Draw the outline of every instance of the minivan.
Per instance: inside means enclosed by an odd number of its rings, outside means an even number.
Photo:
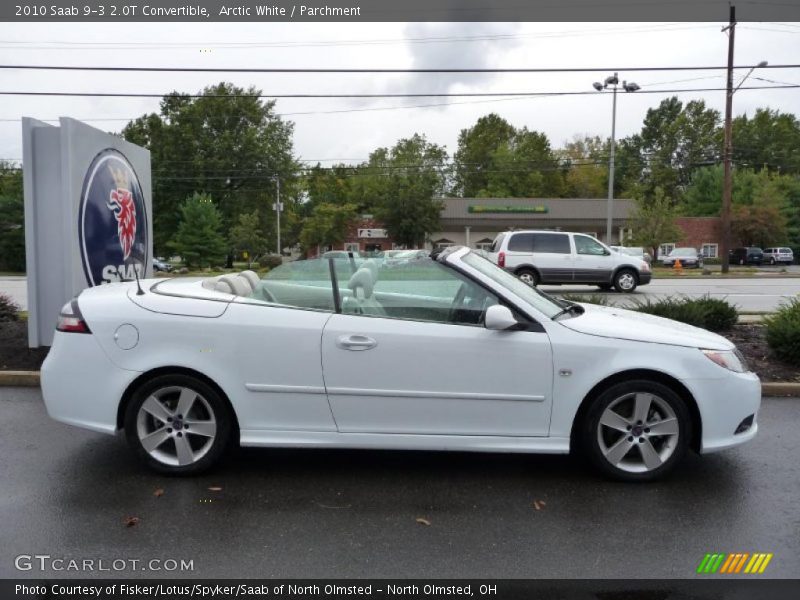
[[[794,261],[793,250],[788,247],[772,247],[770,248],[766,248],[763,252],[763,257],[764,261],[771,265],[779,264],[783,263],[791,265]]]
[[[729,253],[729,262],[733,264],[745,265],[746,264],[753,264],[760,265],[764,259],[763,252],[760,248],[754,247],[741,247],[733,249]]]
[[[629,293],[634,291],[638,285],[648,284],[652,278],[649,263],[629,255],[611,251],[609,247],[590,235],[581,233],[550,231],[526,230],[500,233],[494,240],[488,254],[489,258],[499,266],[513,273],[526,283],[533,286],[541,284],[567,284],[596,285],[605,291],[614,288],[619,292]]]

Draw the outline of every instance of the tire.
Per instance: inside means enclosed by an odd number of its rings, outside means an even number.
[[[774,266],[776,263],[775,259],[773,258],[775,257],[771,258],[770,257],[770,262],[769,264]]]
[[[621,293],[630,293],[634,291],[638,285],[638,275],[631,269],[620,269],[614,276],[614,288]]]
[[[745,259],[740,259],[739,262],[740,265],[745,265]]]
[[[614,287],[613,284],[605,283],[600,283],[602,284],[598,284],[598,288],[604,291],[610,291]]]
[[[126,440],[138,457],[150,468],[160,473],[170,475],[194,475],[209,469],[218,461],[229,445],[234,421],[231,411],[227,403],[216,390],[198,378],[181,374],[160,376],[148,381],[135,390],[125,411],[124,424]],[[147,438],[152,447],[145,448]]]
[[[532,287],[538,286],[540,282],[540,278],[538,274],[535,270],[528,268],[523,268],[516,271],[515,273],[520,280]]]
[[[626,482],[644,482],[658,480],[670,472],[686,453],[692,433],[691,417],[684,401],[670,388],[658,382],[642,379],[622,382],[607,389],[594,399],[581,424],[581,448],[593,465],[607,477]],[[642,407],[650,407],[646,412],[640,409],[646,416],[640,419],[636,418],[637,406],[640,402]],[[658,425],[663,434],[650,433]]]

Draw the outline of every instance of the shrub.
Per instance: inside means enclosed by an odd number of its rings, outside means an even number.
[[[608,306],[608,297],[602,294],[590,294],[586,295],[580,294],[568,294],[559,294],[558,297],[570,302],[584,303]]]
[[[637,311],[671,319],[713,331],[724,331],[733,327],[738,320],[738,314],[735,307],[724,300],[704,296],[700,298],[692,298],[682,297],[678,298],[670,297],[655,301],[648,299],[643,302],[638,302],[630,308]]]
[[[778,358],[794,364],[800,364],[800,299],[794,298],[787,303],[783,305],[773,314],[764,319],[766,327],[766,340],[771,350]]]
[[[260,268],[268,268],[272,269],[282,265],[282,257],[277,254],[268,254],[262,256],[258,259],[258,263]]]
[[[8,295],[0,293],[0,322],[7,322],[19,320],[19,316],[20,306]]]

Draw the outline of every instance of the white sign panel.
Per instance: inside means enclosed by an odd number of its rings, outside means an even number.
[[[61,118],[58,128],[33,119],[23,118],[23,169],[28,297],[29,310],[28,329],[30,346],[51,345],[60,307],[86,287],[151,275],[152,267],[152,207],[149,151],[73,119]]]
[[[388,233],[386,229],[364,228],[362,229],[358,229],[358,238],[388,238]]]

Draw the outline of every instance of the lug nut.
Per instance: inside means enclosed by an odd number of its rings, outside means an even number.
[[[632,427],[633,426],[629,425],[627,427],[627,431],[631,431]]]
[[[634,439],[631,435],[629,438],[628,436],[628,441],[631,442],[633,442]]]
[[[180,432],[178,432],[177,436],[180,437],[182,437],[182,433]]]
[[[168,422],[172,422],[173,420],[173,418],[172,417],[168,417],[167,420]]]
[[[644,436],[639,438],[639,443],[643,443],[645,440]]]
[[[167,433],[172,433],[173,429],[172,431],[172,428],[167,428]]]
[[[649,433],[650,432],[650,428],[645,428],[644,431],[645,433]]]

